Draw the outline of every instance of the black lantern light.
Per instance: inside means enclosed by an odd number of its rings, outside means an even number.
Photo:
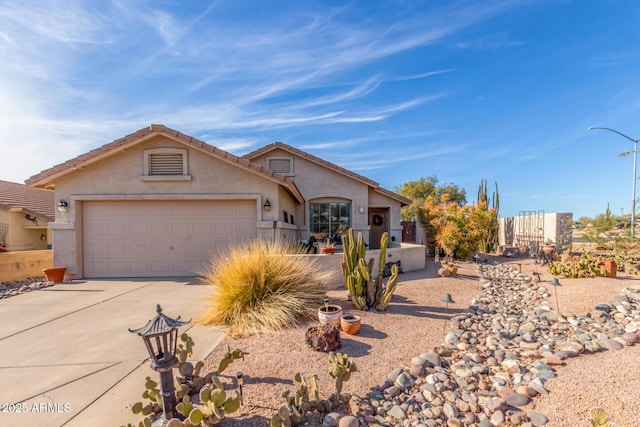
[[[129,329],[130,332],[136,333],[143,338],[146,347],[151,359],[151,368],[160,373],[160,388],[163,401],[163,414],[166,421],[178,415],[175,409],[176,403],[175,389],[172,368],[178,365],[179,362],[176,356],[176,350],[178,338],[178,328],[190,322],[191,321],[181,321],[180,317],[173,319],[163,314],[160,306],[158,303],[156,310],[158,314],[144,326],[136,330]]]
[[[267,199],[263,206],[263,208],[265,212],[269,212],[271,209],[271,204],[269,200]]]

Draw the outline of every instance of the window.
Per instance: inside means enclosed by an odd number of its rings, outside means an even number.
[[[351,226],[351,202],[330,202],[328,203],[310,203],[310,233],[316,240],[321,241],[329,238],[336,243],[340,243],[342,234],[346,233]]]
[[[144,155],[144,170],[143,181],[181,181],[192,179],[188,174],[187,149],[165,148],[153,149],[145,150]]]
[[[287,176],[294,175],[293,170],[293,159],[290,157],[267,157],[267,168],[279,174]]]

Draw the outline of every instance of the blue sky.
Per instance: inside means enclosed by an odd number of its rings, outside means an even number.
[[[640,139],[640,2],[630,1],[360,1],[150,1],[0,0],[0,179],[19,183],[40,171],[154,123],[164,124],[238,155],[279,140],[365,175],[391,190],[407,181],[435,175],[441,183],[454,183],[467,189],[469,202],[474,201],[481,178],[500,186],[501,216],[517,215],[519,211],[573,212],[576,217],[604,212],[608,203],[615,214],[631,212],[632,156],[618,156],[634,143],[607,131],[586,131],[589,126],[609,127]]]

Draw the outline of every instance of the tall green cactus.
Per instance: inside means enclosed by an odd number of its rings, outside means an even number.
[[[370,258],[369,262],[365,262],[366,250],[362,235],[360,231],[355,239],[353,229],[349,229],[347,234],[342,236],[343,254],[342,266],[344,283],[349,292],[354,307],[361,310],[368,310],[372,307],[380,311],[384,311],[390,302],[397,283],[398,273],[398,268],[394,265],[391,270],[391,274],[385,286],[383,282],[383,272],[386,262],[386,256],[389,239],[388,232],[383,233],[380,246],[379,269],[377,277],[373,277],[374,258]]]

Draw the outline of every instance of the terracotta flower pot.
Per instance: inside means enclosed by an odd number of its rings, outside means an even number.
[[[359,316],[348,314],[350,315],[345,315],[341,316],[340,322],[341,328],[344,332],[350,335],[357,334],[360,328],[361,323],[361,319]]]
[[[55,268],[44,269],[43,272],[48,282],[63,282],[66,271],[66,267],[53,267]]]
[[[455,276],[457,273],[458,268],[455,266],[448,265],[444,267],[449,271],[449,272],[451,276]]]
[[[548,254],[552,253],[555,249],[555,245],[547,244],[548,245],[543,245],[543,247],[542,249],[544,253]]]
[[[334,254],[336,250],[336,248],[334,247],[321,247],[321,252],[324,254]]]
[[[318,318],[321,324],[328,324],[330,323],[340,327],[340,320],[343,314],[343,311],[341,306],[333,304],[327,304],[329,305],[324,305],[318,308]]]
[[[600,265],[604,265],[605,269],[607,272],[609,277],[615,278],[617,273],[617,265],[615,261],[613,260],[605,260],[600,263]]]

